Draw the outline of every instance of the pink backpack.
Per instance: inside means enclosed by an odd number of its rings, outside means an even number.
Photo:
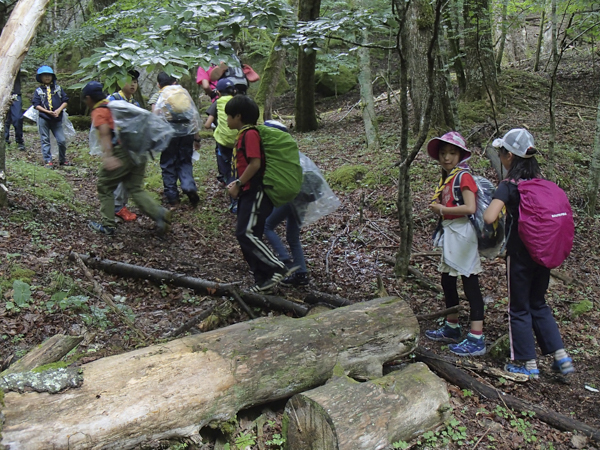
[[[521,180],[517,184],[520,195],[519,216],[518,228],[520,237],[535,262],[550,269],[558,267],[569,255],[572,248],[574,236],[574,224],[572,210],[568,199],[564,191],[551,181],[540,179],[532,179],[530,180]]]

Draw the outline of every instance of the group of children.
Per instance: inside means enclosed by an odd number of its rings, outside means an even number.
[[[574,372],[572,360],[566,352],[555,320],[545,298],[550,276],[550,269],[534,261],[519,235],[518,231],[520,196],[517,186],[520,181],[541,178],[541,172],[535,157],[537,153],[532,135],[525,129],[512,129],[502,139],[496,139],[493,144],[498,149],[501,162],[508,173],[506,179],[500,183],[489,206],[482,215],[486,223],[494,224],[504,207],[507,211],[507,227],[510,231],[507,238],[506,252],[509,299],[509,334],[512,360],[518,362],[505,365],[507,372],[524,374],[533,379],[539,378],[536,356],[534,335],[544,355],[553,354],[552,370],[565,375]],[[440,330],[426,330],[426,337],[433,340],[448,343],[450,351],[461,356],[485,355],[486,349],[483,332],[484,304],[479,285],[478,274],[482,272],[476,232],[468,217],[475,213],[478,188],[465,163],[472,155],[463,138],[458,132],[450,132],[429,142],[427,148],[428,155],[440,163],[442,175],[430,208],[441,217],[443,231],[436,243],[442,247],[441,261],[438,269],[441,273],[443,291],[447,309],[458,305],[457,278],[462,277],[464,291],[470,305],[470,330],[463,341],[457,313],[449,314]],[[462,199],[457,201],[454,191],[455,177],[459,177]]]

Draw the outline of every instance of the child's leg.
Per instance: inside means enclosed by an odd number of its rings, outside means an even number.
[[[176,166],[178,178],[179,178],[182,191],[186,194],[194,193],[197,192],[197,186],[193,176],[193,165],[192,160],[194,137],[192,134],[181,138],[178,156],[178,161]]]
[[[165,197],[170,204],[176,204],[179,200],[179,194],[177,186],[177,175],[176,166],[177,150],[179,138],[173,137],[168,147],[161,155],[160,160],[160,165],[162,173],[163,184]]]
[[[468,277],[462,276],[463,286],[465,293],[470,305],[471,334],[480,335],[483,329],[484,309],[484,304],[478,280],[478,275],[472,275]]]
[[[442,273],[441,282],[445,299],[446,308],[450,308],[459,305],[459,298],[457,288],[457,277],[452,276],[448,273]],[[451,323],[458,323],[458,313],[454,313],[447,316],[447,321]]]
[[[125,187],[123,182],[120,182],[114,192],[114,207],[115,213],[119,212],[122,208],[126,206],[128,199],[128,193]]]
[[[511,348],[511,359],[516,360],[532,360],[536,359],[535,344],[532,329],[532,318],[530,312],[531,275],[530,268],[522,259],[510,255],[507,259],[508,286],[509,296],[509,332]]]
[[[284,262],[289,261],[291,262],[291,258],[282,241],[278,234],[274,231],[276,227],[288,217],[287,210],[287,205],[281,206],[283,207],[274,208],[272,212],[266,220],[264,230],[264,235],[273,248],[279,259]]]
[[[64,133],[62,121],[58,122],[51,122],[51,128],[52,132],[57,142],[58,147],[59,151],[59,163],[63,164],[66,160],[66,139]]]
[[[291,204],[283,206],[288,209],[286,225],[286,239],[292,253],[294,265],[299,267],[297,274],[306,274],[307,270],[303,251],[300,239],[300,225],[293,213]]]
[[[150,217],[155,221],[157,221],[164,218],[167,212],[143,187],[144,178],[145,174],[146,164],[133,165],[130,159],[127,159],[127,169],[128,173],[123,179],[123,185],[125,189],[142,212]],[[122,152],[120,157],[127,158],[125,150],[118,148],[118,152]]]
[[[45,163],[48,163],[52,161],[52,157],[50,141],[50,127],[48,121],[40,117],[38,120],[38,132],[39,130],[43,158]]]

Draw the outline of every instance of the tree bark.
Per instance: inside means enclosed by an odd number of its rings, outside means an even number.
[[[345,375],[360,379],[381,378],[383,364],[414,351],[419,334],[418,322],[407,303],[398,298],[389,297],[370,301],[300,319],[294,319],[283,316],[255,320],[98,360],[82,366],[84,382],[81,388],[54,395],[31,393],[22,394],[8,393],[5,397],[5,421],[1,443],[12,449],[22,448],[35,449],[128,449],[150,440],[193,436],[203,427],[230,419],[243,408],[289,397],[325,383],[332,375],[336,364]]]
[[[501,65],[503,57],[505,47],[507,32],[508,27],[506,23],[508,19],[507,15],[508,7],[509,0],[503,0],[502,6],[501,23],[501,34],[500,38],[499,47],[496,58],[496,70],[499,74],[501,70]]]
[[[539,72],[539,67],[542,48],[544,30],[545,20],[546,19],[545,12],[544,8],[541,13],[539,32],[536,47],[534,70],[534,72]]]
[[[600,187],[600,100],[599,100],[597,113],[595,138],[594,142],[594,146],[590,168],[589,180],[587,188],[587,207],[586,207],[588,215],[592,216],[595,214],[597,203],[598,191]]]
[[[359,71],[358,78],[360,90],[362,109],[362,114],[364,125],[368,151],[378,151],[380,144],[379,133],[374,101],[372,80],[370,52],[369,48],[361,47],[357,50],[358,56],[358,61]],[[361,40],[363,44],[367,44],[369,40],[366,27],[362,32]]]
[[[570,432],[577,431],[600,443],[600,430],[594,428],[574,419],[520,399],[508,394],[503,394],[498,390],[483,384],[453,365],[441,359],[435,354],[429,351],[419,347],[415,353],[417,360],[426,363],[430,369],[449,382],[463,389],[468,389],[475,392],[481,397],[486,400],[500,400],[507,406],[511,408],[518,413],[522,412],[531,411],[535,413],[535,417],[540,420],[557,429]]]
[[[15,6],[0,36],[0,74],[0,119],[3,131],[6,111],[8,107],[15,78],[23,60],[35,35],[38,26],[43,16],[49,0],[20,0]],[[6,174],[5,151],[4,142],[0,146],[0,173]],[[7,205],[7,192],[0,187],[0,208]],[[3,185],[7,180],[2,180]]]
[[[283,422],[287,427],[286,443],[289,449],[298,450],[371,450],[388,449],[394,442],[411,440],[428,430],[435,428],[448,419],[451,408],[449,404],[446,384],[429,370],[425,364],[417,363],[408,366],[402,370],[388,374],[384,377],[364,383],[359,383],[347,377],[335,377],[325,385],[292,397],[286,405]]]
[[[278,84],[280,79],[281,73],[286,52],[281,43],[282,36],[280,32],[276,38],[271,49],[269,56],[262,75],[259,88],[257,93],[255,99],[259,107],[263,109],[263,120],[272,120],[272,110],[273,102]]]
[[[489,0],[466,0],[464,4],[465,38],[464,36],[465,47],[466,69],[467,89],[464,96],[466,100],[476,100],[487,99],[496,105],[499,95],[499,89],[497,78],[494,51],[493,47]]]
[[[298,59],[297,82],[295,105],[295,126],[297,131],[303,132],[316,130],[318,127],[315,104],[315,78],[316,52],[308,48],[300,47],[298,51]],[[313,21],[319,18],[321,0],[299,0],[298,20],[303,21]]]
[[[38,367],[53,363],[59,361],[82,341],[84,337],[78,336],[69,336],[58,334],[53,336],[37,347],[32,350],[23,357],[0,374],[2,376],[12,373],[26,372]]]
[[[448,42],[450,53],[450,59],[456,75],[460,93],[463,94],[466,92],[467,84],[463,61],[463,56],[461,53],[461,21],[462,1],[459,6],[458,0],[451,0],[447,9],[445,7],[445,24],[447,24],[447,30]]]

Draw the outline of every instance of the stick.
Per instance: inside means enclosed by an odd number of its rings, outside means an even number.
[[[600,430],[566,416],[530,403],[508,394],[502,395],[495,389],[487,386],[479,382],[469,375],[447,362],[441,360],[433,353],[419,346],[415,352],[416,360],[423,362],[429,366],[437,374],[451,383],[463,389],[468,389],[473,391],[485,399],[498,399],[503,401],[508,406],[516,411],[531,411],[535,413],[536,418],[559,430],[571,432],[576,431],[586,435],[595,441],[600,442]]]
[[[593,110],[597,110],[597,107],[593,106],[577,104],[568,102],[559,102],[559,103],[567,106],[571,106],[581,108],[589,109]]]
[[[427,314],[416,315],[417,320],[421,321],[435,319],[439,317],[443,317],[453,313],[457,313],[465,309],[463,305],[458,305],[453,307],[436,312]]]
[[[176,329],[167,334],[166,337],[170,338],[175,337],[181,334],[186,332],[196,325],[204,320],[212,314],[214,310],[214,307],[210,307],[210,308],[195,316]]]
[[[71,253],[88,280],[92,283],[95,291],[100,297],[111,309],[114,313],[120,317],[122,321],[140,337],[144,341],[150,340],[150,337],[142,330],[135,326],[135,325],[116,305],[112,299],[112,296],[104,292],[101,287],[96,281],[85,264],[77,253]]]
[[[235,289],[231,289],[231,294],[240,306],[252,320],[256,318],[256,316],[248,306],[241,298],[239,292]]]
[[[566,284],[568,285],[573,284],[578,285],[582,285],[582,283],[578,280],[566,274],[555,269],[550,270],[551,277],[552,276],[562,281]]]

